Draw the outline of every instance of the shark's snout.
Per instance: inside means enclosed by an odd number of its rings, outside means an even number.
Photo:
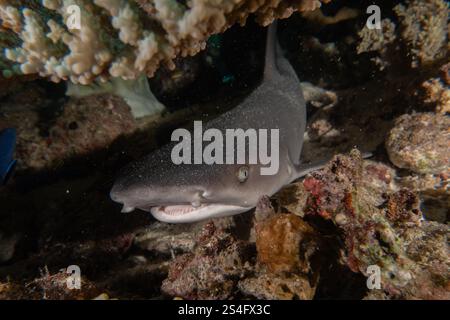
[[[160,183],[152,183],[148,180],[146,184],[136,183],[132,183],[126,179],[119,178],[113,186],[110,192],[110,198],[114,201],[123,205],[122,212],[131,212],[136,208],[148,211],[153,207],[179,205],[189,205],[193,207],[197,207],[209,201],[210,192],[201,186],[191,185],[188,186],[180,184],[169,184],[164,181]]]
[[[131,202],[129,198],[127,197],[126,192],[126,188],[125,190],[121,184],[115,183],[112,188],[110,192],[110,198],[115,202],[119,203],[123,205],[122,212],[127,213],[133,211],[135,208],[135,206],[129,203]]]
[[[119,203],[123,202],[121,201],[122,197],[121,196],[121,192],[120,187],[119,187],[115,184],[114,184],[110,192],[110,198],[115,202],[119,202]]]
[[[163,179],[158,182],[151,179],[147,179],[143,182],[139,181],[130,180],[130,175],[121,176],[117,179],[110,192],[110,198],[114,201],[123,205],[122,212],[127,213],[135,209],[139,209],[150,212],[154,217],[161,221],[172,223],[187,222],[193,222],[209,218],[225,216],[245,212],[252,208],[243,201],[235,201],[230,202],[226,195],[224,196],[224,190],[219,184],[215,183],[214,185],[189,183],[175,178],[180,176],[180,172],[174,170]],[[222,192],[218,192],[217,186]],[[235,192],[232,192],[235,198]],[[136,176],[134,173],[131,177]],[[240,206],[239,202],[243,202]]]

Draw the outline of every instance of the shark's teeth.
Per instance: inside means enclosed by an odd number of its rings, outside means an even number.
[[[135,210],[135,208],[133,207],[131,207],[124,205],[121,211],[123,213],[129,213]]]
[[[161,206],[153,207],[149,210],[155,218],[161,221],[169,223],[190,223],[207,219],[208,218],[222,217],[245,212],[251,209],[251,207],[242,207],[230,205],[214,204],[202,204],[198,209],[186,204],[184,205],[179,205]]]
[[[198,207],[191,206],[187,205],[175,205],[171,206],[166,206],[154,208],[158,211],[168,215],[174,216],[178,216],[188,214],[198,210],[202,208],[206,207],[206,205],[201,205]]]

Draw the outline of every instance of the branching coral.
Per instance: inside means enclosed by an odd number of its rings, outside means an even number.
[[[263,25],[267,25],[277,18],[286,18],[297,10],[303,11],[315,9],[328,0],[292,0],[288,1],[274,0],[237,0],[233,1],[219,0],[192,0],[185,3],[174,0],[46,0],[39,1],[8,0],[0,0],[0,44],[4,49],[0,56],[0,65],[3,77],[11,77],[18,74],[38,74],[55,82],[69,80],[74,83],[86,85],[96,81],[104,82],[113,77],[120,77],[126,80],[135,79],[144,74],[152,76],[160,64],[173,67],[173,59],[177,56],[194,55],[205,47],[207,38],[213,34],[222,32],[235,23],[245,24],[249,14],[254,13],[258,22]],[[80,25],[76,26],[77,8],[79,8]]]

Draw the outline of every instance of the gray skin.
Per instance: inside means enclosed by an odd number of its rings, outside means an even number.
[[[257,129],[279,129],[279,169],[276,175],[260,175],[260,164],[211,165],[201,164],[188,164],[174,165],[171,159],[171,151],[176,142],[167,145],[125,168],[115,183],[110,194],[113,200],[123,204],[123,212],[129,212],[137,208],[150,212],[159,220],[172,223],[184,223],[241,213],[254,208],[262,195],[271,196],[283,187],[312,169],[300,167],[300,159],[306,122],[306,108],[299,80],[288,60],[284,58],[276,40],[276,27],[273,23],[268,32],[264,76],[261,84],[243,101],[239,105],[206,124],[203,129],[214,128],[223,131],[228,128]],[[242,172],[247,173],[246,179],[242,179]]]

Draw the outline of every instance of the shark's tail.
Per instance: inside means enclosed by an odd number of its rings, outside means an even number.
[[[278,74],[277,64],[276,66],[277,58],[277,34],[276,36],[277,30],[277,19],[268,27],[266,45],[265,59],[264,78],[272,78],[274,74]]]

